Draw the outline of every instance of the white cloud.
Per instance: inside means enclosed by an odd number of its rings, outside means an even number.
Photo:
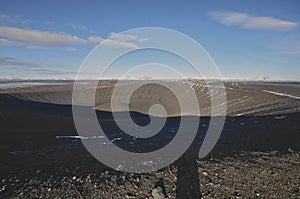
[[[82,44],[86,43],[86,40],[79,38],[79,37],[64,33],[46,32],[41,31],[37,30],[33,30],[17,28],[14,27],[0,26],[0,34],[1,36],[13,39],[19,40],[24,42],[28,42],[46,45],[57,46],[61,47],[66,46],[68,46],[74,44]]]
[[[12,41],[2,38],[0,38],[0,46],[21,46],[24,44],[21,42],[16,41]]]
[[[135,48],[139,47],[135,44],[130,42],[126,42],[117,40],[108,39],[103,41],[103,45],[107,45],[117,47],[121,47],[131,48]]]
[[[103,37],[94,36],[90,36],[88,39],[89,42],[94,43],[98,43],[103,42],[103,45],[107,45],[117,47],[136,48],[139,46],[135,43],[133,42],[142,42],[148,40],[145,38],[140,38],[134,35],[126,34],[114,33],[110,33],[110,35],[109,39],[101,38]]]
[[[27,48],[28,49],[44,49],[42,50],[48,49],[48,48],[44,46],[36,45],[27,44],[23,42],[9,40],[2,38],[0,38],[0,46],[22,46]]]
[[[149,40],[146,38],[140,38],[137,36],[129,34],[124,34],[116,33],[112,32],[110,35],[110,36],[112,39],[126,42],[131,41],[136,41],[141,42]]]
[[[77,51],[77,48],[71,47],[65,47],[64,49],[68,51]]]
[[[47,49],[52,46],[61,48],[70,51],[76,50],[73,45],[88,44],[97,44],[103,42],[103,44],[115,47],[135,48],[138,46],[133,41],[143,41],[146,39],[141,39],[135,36],[131,35],[122,35],[113,33],[113,37],[107,39],[97,36],[89,36],[87,39],[65,33],[50,32],[35,30],[4,26],[0,26],[0,36],[1,36],[6,38],[0,38],[0,45],[5,46],[23,46],[29,49]]]
[[[99,43],[105,40],[104,38],[97,36],[90,36],[89,38],[88,36],[88,41],[95,44]]]
[[[135,48],[136,48],[139,46],[135,43],[147,41],[149,39],[145,38],[140,38],[137,36],[129,34],[125,34],[117,33],[112,32],[111,34],[110,32],[110,38],[104,41],[103,44],[105,45],[109,45],[117,47]]]
[[[287,31],[297,26],[299,24],[296,22],[282,20],[271,17],[262,16],[256,17],[258,16],[251,16],[247,14],[238,12],[232,12],[214,11],[216,12],[212,12],[208,13],[208,16],[215,20],[216,20],[225,25],[240,26],[245,29],[269,30],[272,31]]]
[[[90,36],[89,38],[88,36],[88,41],[91,43],[97,44],[103,42],[103,45],[105,45],[117,47],[135,48],[139,47],[135,44],[131,42],[127,42],[125,38],[117,37],[112,37],[108,39],[103,38],[98,36]]]
[[[31,49],[41,49],[45,50],[49,48],[46,47],[37,45],[26,45],[26,48]]]

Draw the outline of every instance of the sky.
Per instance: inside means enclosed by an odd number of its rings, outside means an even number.
[[[156,0],[146,1],[131,0],[127,1],[30,1],[1,0],[0,7],[0,79],[30,78],[35,79],[73,79],[85,58],[96,45],[106,40],[107,45],[117,48],[135,49],[144,38],[138,38],[128,35],[118,35],[118,33],[134,28],[149,27],[161,27],[178,31],[192,38],[204,47],[216,64],[223,78],[240,79],[248,79],[253,80],[268,77],[272,80],[285,80],[300,81],[300,2],[296,0],[279,1],[275,0],[271,1],[252,0],[238,1],[218,1],[214,0],[206,1],[160,1]],[[178,66],[183,70],[187,67],[183,64]],[[109,38],[114,35],[114,39]]]

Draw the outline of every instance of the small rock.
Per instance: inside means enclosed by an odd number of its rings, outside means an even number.
[[[1,189],[0,191],[4,191],[6,189],[6,185],[4,185]]]
[[[240,197],[242,195],[237,191],[235,191],[235,196]]]
[[[206,176],[208,175],[208,173],[203,171],[202,174]]]
[[[137,197],[133,196],[126,194],[125,197],[127,199],[133,199]]]
[[[81,178],[77,178],[76,180],[77,182],[81,182]]]
[[[76,180],[76,176],[74,176],[73,175],[72,180]]]
[[[154,199],[164,199],[165,197],[165,193],[164,195],[163,191],[161,187],[156,187],[156,188],[152,190],[152,195]]]

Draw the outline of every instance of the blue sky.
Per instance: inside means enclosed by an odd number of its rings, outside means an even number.
[[[252,79],[267,76],[272,79],[291,80],[299,80],[300,74],[300,1],[260,1],[254,0],[242,1],[110,1],[26,1],[2,0],[0,4],[0,78],[72,78],[87,55],[97,44],[112,35],[129,29],[143,27],[160,27],[172,29],[179,31],[193,38],[205,48],[218,66],[223,78],[243,78]],[[112,41],[111,45],[122,48],[131,48],[137,45],[137,39],[124,37],[119,40]]]

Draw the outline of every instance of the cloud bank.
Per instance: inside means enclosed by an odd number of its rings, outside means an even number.
[[[287,31],[293,29],[299,24],[296,22],[289,21],[277,19],[273,17],[261,16],[251,16],[247,14],[239,12],[229,12],[219,11],[215,11],[213,12],[209,12],[208,15],[211,19],[218,21],[223,24],[225,25],[234,26],[239,26],[245,29],[263,30],[276,31]]]
[[[25,42],[34,43],[45,45],[58,46],[60,47],[67,46],[74,44],[83,44],[87,42],[83,39],[79,38],[79,37],[64,33],[45,32],[36,30],[24,29],[12,27],[2,26],[0,26],[0,35],[4,37],[21,41]]]
[[[5,26],[0,26],[0,36],[5,37],[0,39],[0,46],[24,46],[30,49],[47,49],[46,47],[48,46],[64,48],[66,50],[74,50],[74,45],[93,44],[97,44],[101,42],[106,45],[117,47],[136,48],[137,44],[133,43],[133,41],[141,42],[142,40],[132,35],[121,35],[113,34],[111,39],[107,39],[97,36],[90,36],[86,39],[73,35],[65,33],[55,32],[50,32],[37,30],[27,29]]]

